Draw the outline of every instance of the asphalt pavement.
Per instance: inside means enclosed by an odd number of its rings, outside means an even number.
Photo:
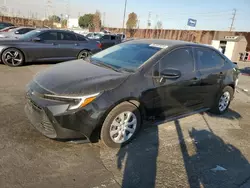
[[[148,122],[142,129],[135,140],[130,144],[120,149],[109,149],[101,143],[87,144],[78,144],[51,140],[41,135],[29,122],[24,113],[25,95],[25,86],[37,72],[52,65],[38,64],[14,68],[0,65],[0,135],[1,139],[0,146],[0,188],[42,188],[47,187],[59,188],[63,187],[86,188],[112,188],[121,187],[125,188],[180,187],[227,188],[242,187],[240,188],[250,187],[250,167],[249,163],[250,157],[250,96],[240,88],[245,86],[240,79],[235,98],[228,113],[221,116],[215,116],[208,113],[198,114],[155,126],[153,122]],[[249,87],[250,77],[246,76],[243,82]]]
[[[250,85],[249,81],[250,77],[250,62],[238,62],[238,65],[241,72],[241,75],[240,76],[238,88],[240,89],[249,95],[250,95]]]

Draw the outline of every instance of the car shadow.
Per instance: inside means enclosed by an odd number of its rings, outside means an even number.
[[[180,122],[177,118],[174,123],[179,142],[182,157],[184,162],[184,166],[186,171],[187,179],[190,188],[232,187],[237,180],[238,174],[248,167],[249,163],[248,161],[237,148],[232,145],[226,143],[209,128],[211,130],[197,130],[193,127],[189,132],[189,136],[195,149],[195,155],[189,155],[188,150],[188,145],[185,140],[181,127]],[[144,127],[138,135],[136,139],[131,142],[131,143],[120,148],[116,155],[117,159],[116,164],[118,170],[123,170],[123,175],[121,185],[122,188],[131,188],[136,187],[151,188],[156,187],[157,169],[157,160],[159,148],[159,141],[158,124],[153,123],[155,125]],[[242,116],[233,110],[230,110],[223,115],[218,116],[208,113],[208,115],[222,118],[233,119],[238,119]],[[217,172],[211,170],[218,165],[226,169],[225,171]]]
[[[249,169],[249,163],[248,161],[241,152],[241,151],[234,146],[230,144],[225,143],[222,139],[213,132],[206,130],[197,130],[193,127],[191,131],[189,131],[189,135],[192,139],[192,144],[195,148],[196,155],[188,155],[188,150],[187,143],[185,143],[179,120],[175,120],[175,125],[178,136],[180,143],[181,152],[182,154],[190,188],[225,187],[237,187],[245,181],[239,181],[240,178],[239,175],[242,172],[248,167]]]
[[[63,62],[60,61],[46,61],[42,62],[32,62],[26,63],[22,66],[26,66],[39,65],[53,65],[58,64]]]
[[[228,119],[233,120],[237,119],[241,119],[242,117],[240,114],[232,109],[229,108],[224,114],[219,115],[213,114],[210,112],[206,112],[207,115],[211,117],[215,117]]]
[[[117,153],[117,170],[123,170],[123,176],[121,186],[123,188],[154,188],[156,179],[157,162],[158,150],[159,147],[158,128],[156,125],[146,129],[142,128],[137,136],[131,143],[121,147]]]

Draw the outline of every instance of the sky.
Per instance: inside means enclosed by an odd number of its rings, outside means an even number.
[[[147,28],[147,22],[150,12],[150,18],[152,25],[154,28],[157,21],[161,21],[163,24],[163,28],[168,29],[175,29],[220,30],[229,30],[233,15],[233,9],[236,9],[236,13],[234,27],[235,31],[250,31],[250,20],[249,16],[250,4],[250,0],[171,0],[127,0],[126,21],[129,13],[134,12],[138,15],[139,23],[140,28]],[[49,8],[49,14],[65,15],[69,14],[71,18],[76,18],[80,15],[83,15],[87,13],[93,13],[98,10],[104,15],[105,12],[105,18],[104,22],[107,27],[122,27],[124,8],[125,0],[60,0],[0,0],[0,6],[5,5],[9,13],[27,17],[33,14],[39,18],[44,18],[46,10],[45,7],[47,1],[51,1],[51,8]],[[188,28],[187,23],[188,18],[196,19],[197,23],[196,28]]]

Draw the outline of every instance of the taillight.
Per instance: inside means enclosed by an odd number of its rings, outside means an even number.
[[[102,48],[102,44],[100,43],[97,44],[98,48]]]

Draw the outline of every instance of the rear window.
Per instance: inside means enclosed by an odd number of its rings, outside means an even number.
[[[129,69],[134,71],[161,49],[161,48],[149,45],[150,44],[132,44],[124,43],[109,48],[92,56],[93,61],[94,60],[98,60],[104,63],[106,63],[113,66],[117,68],[124,68]]]
[[[204,48],[196,48],[195,50],[196,54],[196,58],[198,63],[198,67],[200,70],[214,68],[223,66],[225,60],[216,52],[210,49]]]
[[[80,41],[87,41],[85,37],[80,35],[77,35],[77,39]]]

